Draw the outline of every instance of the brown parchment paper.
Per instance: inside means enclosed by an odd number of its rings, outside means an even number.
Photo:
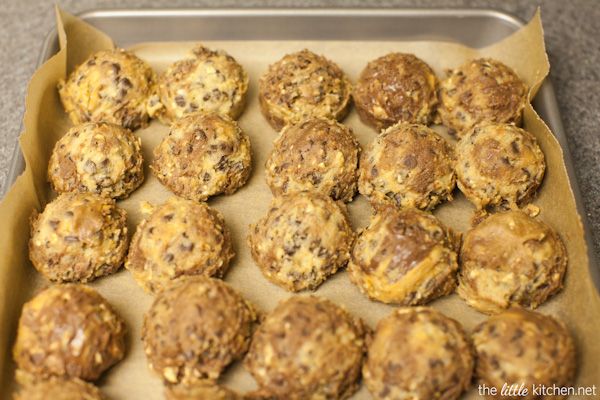
[[[429,63],[441,78],[445,68],[456,67],[472,57],[493,57],[513,67],[531,89],[531,99],[548,73],[549,66],[545,52],[541,22],[539,12],[528,25],[499,43],[483,49],[475,50],[456,44],[436,42],[310,41],[228,41],[202,42],[208,47],[225,49],[245,67],[250,78],[247,107],[238,122],[251,140],[253,155],[253,171],[247,184],[233,195],[212,197],[208,203],[223,213],[234,239],[235,256],[225,279],[264,312],[270,311],[279,300],[293,295],[268,282],[253,263],[245,241],[249,225],[264,215],[272,196],[264,181],[264,163],[276,134],[260,114],[257,97],[258,78],[268,66],[286,54],[306,47],[333,60],[345,70],[354,82],[367,62],[390,52],[411,52]],[[40,209],[54,196],[46,181],[46,169],[53,145],[71,125],[59,101],[56,88],[57,82],[94,51],[114,46],[110,38],[65,12],[56,10],[62,50],[43,65],[34,75],[28,87],[24,125],[20,140],[26,162],[26,168],[4,199],[0,207],[3,222],[0,226],[0,385],[2,399],[8,399],[17,386],[13,381],[14,371],[11,353],[21,306],[46,284],[28,260],[29,216],[34,208]],[[567,247],[569,261],[564,290],[537,309],[542,313],[551,314],[565,322],[575,339],[578,351],[578,369],[575,387],[600,386],[600,345],[596,331],[600,326],[600,299],[589,276],[587,254],[580,217],[577,213],[559,144],[531,106],[526,106],[524,127],[536,136],[546,157],[547,172],[535,202],[541,209],[539,217],[558,232]],[[140,337],[142,315],[149,307],[153,298],[138,287],[127,270],[121,269],[117,274],[99,279],[91,284],[112,303],[128,323],[127,352],[124,360],[106,372],[97,383],[108,399],[163,399],[161,379],[149,373]],[[168,132],[168,127],[154,120],[149,127],[135,132],[142,138],[146,179],[140,188],[117,205],[127,210],[130,234],[143,216],[138,210],[141,199],[157,204],[166,201],[171,195],[152,175],[149,169],[153,149]],[[379,319],[390,314],[395,307],[367,300],[349,280],[343,269],[323,284],[315,293],[342,304],[373,327]],[[131,49],[159,73],[193,47],[194,43],[142,43]],[[467,231],[474,208],[457,189],[454,201],[437,206],[434,213],[448,225],[463,232]],[[455,293],[429,304],[461,322],[468,332],[487,317],[468,307]],[[256,387],[253,378],[236,362],[228,370],[221,382],[243,393]],[[365,227],[371,210],[366,200],[358,195],[348,206],[354,228]],[[376,137],[376,132],[360,122],[354,109],[343,122],[352,128],[362,146]],[[369,392],[362,385],[352,399],[371,399]],[[471,391],[463,395],[464,399],[480,398],[474,384]],[[433,128],[454,143],[442,126]]]

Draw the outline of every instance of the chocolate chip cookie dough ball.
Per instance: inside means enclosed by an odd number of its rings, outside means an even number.
[[[358,389],[358,382],[365,349],[364,335],[367,329],[361,320],[352,316],[346,309],[325,298],[305,295],[299,295],[280,302],[272,312],[266,315],[253,337],[250,349],[244,361],[244,367],[253,375],[260,388],[248,397],[253,398],[288,399],[292,400],[309,399],[346,399]]]
[[[489,206],[503,206],[514,209],[529,203],[535,195],[544,175],[546,165],[544,155],[538,145],[535,137],[527,131],[509,124],[492,124],[481,127],[477,127],[457,144],[456,151],[457,160],[456,164],[457,184],[459,188],[478,210],[482,210]]]
[[[198,275],[223,277],[234,255],[231,234],[221,213],[206,204],[172,197],[166,203],[155,208],[147,205],[143,208],[152,214],[140,222],[132,239],[125,266],[132,274],[139,285],[147,292],[154,293],[170,281],[181,276]]]
[[[368,340],[367,358],[362,371],[366,386],[376,400],[442,399],[451,400],[457,399],[463,391],[469,388],[474,366],[474,359],[472,345],[458,322],[445,316],[435,309],[427,307],[403,307],[394,311],[387,317],[380,320],[373,334]]]
[[[367,145],[361,155],[359,171],[359,192],[368,198],[375,208],[390,204],[400,207],[414,207],[430,211],[441,201],[453,199],[452,192],[456,183],[454,168],[455,157],[453,149],[446,140],[424,125],[400,123],[389,128],[383,132],[372,142]]]
[[[533,390],[534,385],[539,388],[542,384],[547,388],[572,386],[576,369],[575,350],[574,343],[563,323],[550,316],[518,308],[513,308],[491,317],[476,327],[472,336],[477,355],[475,374],[486,387],[496,388],[498,395],[492,398],[507,400],[515,397],[501,394],[503,386],[527,389],[528,394],[519,398],[528,399],[560,400],[566,397],[559,395],[536,395]]]
[[[165,400],[198,400],[202,399],[207,400],[243,400],[243,397],[237,393],[223,386],[212,384],[203,384],[194,386],[178,385],[167,386],[165,390]]]
[[[246,240],[254,260],[266,278],[288,291],[295,292],[306,289],[314,290],[331,275],[347,264],[355,235],[349,224],[347,213],[343,203],[337,203],[326,195],[315,192],[297,192],[276,197],[271,201],[267,215],[255,224],[250,226],[250,233]]]
[[[402,305],[420,305],[452,292],[456,286],[457,254],[461,236],[445,226],[434,216],[426,212],[411,208],[400,210],[388,205],[372,216],[369,226],[360,232],[356,241],[348,267],[350,280],[369,298],[386,303],[394,303]]]
[[[125,198],[141,184],[144,178],[143,169],[143,157],[141,149],[141,139],[137,138],[131,131],[115,124],[99,123],[89,123],[72,127],[56,144],[51,155],[48,171],[49,180],[54,190],[60,193],[73,191],[94,193],[113,198]]]
[[[465,234],[460,254],[460,271],[457,292],[469,305],[482,312],[489,314],[499,312],[515,304],[534,308],[562,289],[567,262],[567,257],[564,245],[554,230],[543,222],[535,219],[520,211],[510,211],[492,215]]]
[[[287,125],[274,142],[274,146],[266,162],[266,181],[272,192],[276,196],[287,193],[307,190],[321,192],[336,200],[351,201],[357,188],[359,144],[351,130],[337,122],[319,117],[309,117],[299,122]]]
[[[151,117],[157,116],[164,124],[169,124],[186,115],[199,111],[210,112],[228,116],[233,119],[237,119],[244,109],[246,92],[248,88],[249,81],[246,71],[235,59],[223,50],[211,50],[198,44],[194,49],[188,52],[188,56],[184,59],[176,62],[158,77],[157,92],[148,102],[148,110]]]
[[[166,188],[180,197],[197,201],[204,201],[213,195],[222,194],[232,194],[247,182],[251,169],[251,153],[249,140],[235,121],[226,116],[207,113],[195,113],[178,120],[172,125],[169,133],[154,151],[154,160],[152,166],[153,173]]]
[[[60,98],[74,125],[92,121],[114,123],[133,130],[139,127],[146,127],[149,118],[146,109],[146,103],[155,89],[156,81],[155,75],[149,65],[132,53],[122,49],[117,49],[97,52],[72,72],[66,81],[60,79],[58,87]]]
[[[437,95],[437,79],[431,67],[423,61],[412,54],[392,53],[370,62],[361,73],[352,94],[357,110],[362,121],[380,131],[400,122],[424,124],[430,123],[438,102]]]
[[[49,399],[56,400],[105,400],[105,398],[97,387],[89,383],[76,378],[65,379],[64,377],[51,377],[50,379],[38,382],[30,386],[26,386],[20,391],[14,395],[14,400],[45,400]]]
[[[24,305],[19,321],[16,342],[12,352],[17,366],[16,380],[25,385],[54,376],[76,378],[92,381],[98,379],[103,372],[123,358],[125,347],[125,338],[126,328],[124,320],[114,311],[112,307],[99,293],[87,286],[79,284],[63,284],[49,287]]]
[[[447,77],[440,82],[439,98],[441,103],[438,109],[443,124],[449,128],[450,132],[461,138],[468,134],[476,126],[491,123],[512,123],[520,126],[522,119],[522,113],[527,97],[528,89],[513,69],[496,60],[488,59],[473,60],[453,70],[447,70]]]
[[[47,205],[41,214],[35,210],[31,218],[31,236],[29,244],[29,257],[35,267],[47,281],[58,283],[72,281],[87,283],[98,277],[116,272],[124,262],[128,245],[126,218],[126,212],[117,207],[114,200],[88,193],[64,193]]]
[[[207,380],[213,381],[217,379],[225,368],[235,360],[241,358],[248,348],[253,325],[257,315],[254,307],[243,299],[239,293],[221,280],[200,276],[180,278],[166,285],[156,296],[148,313],[144,315],[142,330],[142,338],[150,370],[164,379],[165,383],[172,384],[195,385]]]
[[[347,113],[351,95],[351,86],[349,78],[339,66],[324,57],[306,49],[287,55],[277,62],[269,66],[269,70],[261,76],[259,83],[259,98],[261,110],[268,123],[279,132],[286,124],[297,122],[309,115],[313,115],[337,120],[341,120]]]

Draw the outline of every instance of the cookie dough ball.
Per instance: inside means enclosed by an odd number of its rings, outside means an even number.
[[[24,305],[19,319],[17,336],[13,354],[17,367],[17,380],[24,385],[53,376],[76,378],[92,381],[97,380],[104,371],[122,359],[125,351],[125,338],[126,328],[124,320],[115,312],[110,304],[98,292],[87,286],[79,284],[64,284],[49,287]]]
[[[264,398],[297,400],[304,399],[345,399],[351,396],[358,388],[361,367],[365,350],[364,336],[366,329],[361,320],[352,316],[345,308],[336,304],[325,298],[305,295],[299,295],[280,302],[273,311],[264,318],[253,337],[250,349],[244,361],[244,367],[253,375],[259,386],[256,396]]]
[[[146,127],[149,118],[146,109],[146,104],[151,94],[155,91],[156,81],[155,75],[149,65],[132,53],[122,49],[117,49],[97,52],[72,72],[66,82],[60,79],[58,87],[60,98],[70,118],[75,125],[91,121],[114,123],[133,130],[139,127]]]
[[[106,400],[97,387],[89,383],[76,378],[66,379],[63,377],[52,377],[48,380],[41,381],[29,386],[25,387],[19,392],[14,395],[14,400],[45,400],[49,399],[56,400]]]
[[[150,370],[160,376],[169,384],[195,385],[207,380],[215,381],[225,368],[235,360],[241,358],[249,346],[253,324],[257,317],[255,308],[241,297],[240,293],[221,280],[199,276],[178,279],[166,285],[156,296],[148,313],[144,315],[142,330],[142,338]]]
[[[231,234],[221,213],[204,203],[172,197],[164,204],[153,209],[149,207],[150,216],[140,222],[132,239],[125,266],[132,274],[137,282],[146,292],[155,293],[168,282],[181,276],[200,275],[222,278],[229,266],[229,262],[234,256]]]
[[[358,79],[352,95],[361,120],[379,131],[400,122],[424,124],[430,123],[438,102],[437,93],[437,79],[431,67],[423,61],[412,54],[392,53],[370,62],[361,73]]]
[[[188,52],[188,56],[184,59],[176,62],[158,77],[157,93],[148,101],[148,110],[151,117],[157,116],[163,123],[169,124],[186,115],[199,111],[215,113],[228,116],[233,119],[237,119],[243,111],[245,103],[245,98],[249,83],[247,74],[243,67],[231,56],[222,50],[212,50],[197,44],[194,49]]]
[[[307,190],[321,192],[336,200],[351,201],[356,192],[357,186],[359,145],[351,129],[345,127],[336,121],[317,117],[309,117],[299,122],[287,125],[274,142],[274,146],[266,162],[266,182],[275,196],[287,193]]]
[[[372,142],[367,145],[361,155],[358,184],[360,193],[367,197],[375,208],[389,203],[399,207],[414,207],[431,211],[441,201],[453,199],[452,194],[456,181],[454,169],[454,151],[446,140],[424,125],[400,123],[389,128],[383,132]]]
[[[393,311],[391,315],[380,320],[373,335],[368,342],[367,359],[363,367],[363,376],[367,387],[376,400],[444,399],[449,400],[457,399],[463,391],[469,388],[474,366],[474,361],[472,345],[458,322],[429,307],[404,307]]]
[[[198,400],[202,399],[211,400],[243,400],[243,397],[237,393],[223,386],[211,384],[193,386],[177,385],[167,386],[165,390],[165,400]]]
[[[103,123],[89,123],[72,127],[56,144],[51,155],[48,171],[48,176],[54,190],[60,193],[77,191],[94,193],[113,198],[125,198],[141,184],[144,178],[143,167],[143,157],[141,149],[141,139],[136,137],[131,131],[118,125]]]
[[[574,343],[563,323],[552,317],[519,308],[514,308],[491,317],[476,327],[472,336],[477,355],[475,374],[487,387],[496,388],[498,395],[489,398],[508,400],[514,399],[514,395],[502,395],[503,386],[527,389],[528,394],[519,398],[528,399],[558,400],[566,397],[558,395],[536,395],[533,391],[534,384],[538,389],[542,384],[547,388],[572,386],[576,369],[575,350]]]
[[[246,239],[254,260],[266,278],[288,291],[295,292],[306,289],[314,290],[331,275],[347,264],[355,235],[350,226],[346,210],[343,203],[337,203],[326,195],[314,192],[296,192],[276,197],[271,201],[267,215],[255,224],[250,226],[250,234]]]
[[[126,211],[116,206],[115,201],[90,193],[64,193],[47,205],[41,214],[35,210],[31,218],[31,237],[29,243],[29,257],[35,267],[47,281],[57,283],[72,281],[87,283],[98,277],[116,272],[124,262],[128,245],[126,217]]]
[[[513,208],[529,203],[535,195],[544,175],[546,165],[544,155],[538,145],[535,137],[527,131],[509,124],[493,124],[476,128],[458,143],[456,149],[457,159],[456,163],[457,185],[469,200],[480,210],[488,206],[506,206]]]
[[[479,59],[470,61],[454,70],[447,71],[447,77],[440,82],[439,98],[441,103],[438,109],[443,124],[449,128],[450,132],[461,138],[468,134],[476,126],[491,123],[511,123],[521,125],[524,105],[527,100],[528,89],[513,69],[496,60],[490,59]]]
[[[350,280],[365,294],[371,299],[387,303],[394,303],[402,305],[420,305],[452,292],[456,285],[457,258],[460,236],[429,213],[412,208],[400,210],[389,206],[378,211],[371,219],[369,226],[359,233],[348,266]]]
[[[562,289],[567,260],[566,250],[561,240],[553,229],[541,221],[535,219],[520,210],[494,214],[466,233],[460,255],[461,267],[457,292],[469,305],[482,312],[489,314],[499,312],[514,304],[535,308],[549,297]]]
[[[207,113],[195,113],[178,120],[172,125],[169,133],[154,151],[153,172],[159,181],[172,192],[181,197],[197,201],[204,201],[213,195],[222,194],[231,194],[246,183],[251,171],[251,153],[249,140],[235,121],[226,116]]]
[[[333,62],[308,50],[304,50],[287,55],[277,62],[269,66],[269,70],[261,76],[259,83],[259,98],[261,111],[269,124],[279,132],[287,123],[295,123],[309,115],[313,115],[331,119],[340,120],[347,114],[351,93],[351,85],[348,76]]]

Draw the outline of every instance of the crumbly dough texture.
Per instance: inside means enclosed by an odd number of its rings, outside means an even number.
[[[192,386],[180,385],[175,385],[167,386],[164,393],[166,400],[243,400],[243,397],[237,393],[223,386],[212,383],[213,384],[204,384]]]
[[[98,292],[85,285],[72,283],[49,287],[24,305],[19,321],[16,341],[13,350],[14,359],[17,365],[16,380],[24,386],[39,380],[47,379],[52,376],[78,378],[90,381],[97,380],[105,370],[124,357],[126,327],[124,321]]]
[[[375,208],[388,204],[392,204],[399,207],[414,207],[430,211],[441,201],[453,199],[452,192],[456,183],[454,168],[455,157],[453,149],[446,140],[425,125],[400,123],[387,129],[365,147],[360,159],[359,178],[358,184],[360,193],[366,196]]]
[[[19,392],[14,394],[13,400],[102,400],[106,400],[98,388],[89,383],[76,378],[65,379],[64,377],[51,377],[50,379],[38,382],[32,385],[22,388]]]
[[[448,70],[446,79],[441,80],[439,94],[440,103],[438,111],[443,124],[448,127],[450,132],[460,138],[468,134],[474,127],[490,123],[512,123],[521,126],[523,109],[527,99],[528,89],[513,69],[496,60],[488,59],[473,60],[453,70]]]
[[[468,135],[458,142],[456,149],[456,163],[457,185],[463,193],[480,211],[489,206],[498,206],[515,209],[519,206],[528,204],[535,196],[543,178],[546,166],[543,152],[538,145],[535,137],[529,132],[510,124],[493,124],[476,128]]]
[[[395,303],[401,305],[420,305],[452,292],[456,285],[456,272],[458,268],[457,256],[460,240],[460,235],[444,225],[432,214],[412,208],[399,210],[391,206],[380,209],[372,218],[369,225],[359,233],[347,268],[351,282],[358,286],[360,291],[371,299],[387,303]]]
[[[170,124],[186,115],[199,111],[211,112],[237,119],[244,109],[246,93],[249,85],[249,79],[245,70],[233,57],[222,50],[212,50],[198,44],[188,52],[187,58],[178,61],[159,75],[156,94],[151,97],[148,103],[148,111],[151,117],[158,117],[164,124]]]
[[[71,128],[55,145],[50,160],[48,170],[48,176],[54,190],[60,193],[77,191],[94,193],[113,198],[125,198],[141,184],[144,178],[143,167],[143,157],[141,149],[141,139],[135,136],[131,131],[116,124],[98,123],[88,123]]]
[[[274,196],[297,191],[317,191],[330,196],[334,199],[349,202],[353,199],[357,189],[359,144],[351,129],[344,126],[336,121],[318,117],[309,117],[298,122],[287,125],[276,139],[265,164],[266,172],[266,181]]]
[[[125,260],[128,244],[126,217],[126,211],[116,206],[115,201],[90,193],[64,193],[46,206],[42,213],[33,212],[30,223],[29,257],[35,267],[48,282],[58,283],[71,281],[87,283],[98,277],[116,272]]]
[[[336,202],[326,195],[316,192],[296,192],[274,198],[271,202],[266,216],[250,227],[250,233],[246,239],[254,260],[261,270],[264,276],[272,282],[291,292],[295,292],[305,289],[314,290],[331,275],[348,263],[355,235],[350,226],[347,212],[343,203]]]
[[[453,400],[458,398],[464,390],[469,388],[475,362],[472,345],[469,339],[458,322],[429,307],[403,307],[393,311],[391,315],[380,320],[373,335],[368,338],[367,358],[362,370],[365,383],[375,400],[402,400],[425,399]]]
[[[125,267],[130,271],[137,282],[146,292],[155,293],[168,282],[181,276],[200,275],[222,278],[227,270],[230,262],[234,255],[231,234],[221,213],[204,203],[172,197],[165,203],[153,209],[149,217],[140,222],[132,239]]]
[[[165,383],[170,384],[197,385],[207,380],[215,381],[229,364],[242,357],[249,347],[253,324],[257,317],[257,313],[253,305],[243,299],[240,293],[221,280],[202,276],[192,276],[178,279],[168,284],[157,294],[149,311],[144,316],[142,330],[142,338],[150,370],[164,379]]]
[[[204,201],[213,195],[222,194],[231,194],[246,183],[251,171],[251,152],[249,139],[242,131],[237,122],[226,116],[208,113],[195,113],[178,120],[172,125],[169,133],[154,151],[152,170],[157,179],[170,191],[181,197],[197,201]]]
[[[466,233],[460,255],[461,266],[457,294],[471,306],[484,313],[496,313],[516,304],[534,308],[562,289],[564,276],[567,264],[567,257],[565,247],[555,231],[543,222],[533,218],[521,211],[509,211],[494,214]]]
[[[114,123],[133,130],[147,125],[149,117],[146,108],[147,101],[155,90],[156,78],[150,66],[132,53],[122,49],[101,51],[94,54],[71,73],[66,81],[60,80],[58,86],[60,98],[70,118],[75,125],[87,122],[105,122]]]
[[[430,66],[412,54],[392,53],[370,62],[360,74],[352,94],[357,110],[362,121],[380,131],[400,122],[415,123],[427,125],[431,122],[438,103],[437,92],[437,78]]]
[[[346,399],[358,389],[361,367],[365,351],[364,335],[368,329],[359,318],[355,318],[343,307],[336,304],[325,298],[306,295],[297,295],[282,301],[262,321],[253,337],[250,349],[244,361],[244,367],[253,375],[260,388],[246,397],[252,399],[309,400]]]
[[[536,396],[533,391],[533,385],[551,387],[569,387],[573,385],[576,369],[576,352],[574,342],[564,324],[551,316],[519,308],[513,308],[491,317],[476,327],[472,335],[477,355],[476,377],[488,387],[496,387],[498,395],[490,398],[505,400],[514,399],[514,396],[502,395],[502,389],[505,384],[528,389],[528,395],[519,397],[525,400],[539,399],[544,400],[560,400],[566,396]]]
[[[349,78],[340,67],[333,62],[304,48],[304,50],[287,55],[269,67],[259,80],[259,99],[261,111],[268,123],[279,132],[287,123],[296,123],[309,115],[313,115],[331,119],[340,120],[347,114],[351,96],[351,84]]]

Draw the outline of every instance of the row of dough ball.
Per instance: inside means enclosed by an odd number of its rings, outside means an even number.
[[[200,201],[221,193],[230,194],[245,184],[251,172],[251,153],[249,140],[235,121],[228,117],[212,113],[202,113],[198,112],[180,119],[173,123],[169,133],[155,149],[152,170],[157,179],[170,190],[179,196]],[[55,144],[48,167],[48,178],[56,192],[87,192],[118,199],[128,197],[144,180],[141,140],[128,129],[112,123],[94,122],[74,126]]]
[[[351,201],[357,190],[368,198],[376,209],[386,204],[430,210],[443,200],[451,200],[455,184],[480,211],[493,205],[513,208],[527,204],[535,195],[545,173],[544,156],[533,135],[513,125],[492,124],[476,128],[453,149],[447,141],[424,125],[399,123],[385,130],[362,151],[352,131],[336,121],[308,116],[296,124],[288,124],[275,140],[274,145],[265,163],[266,181],[274,195],[306,190],[322,192],[337,200]],[[251,152],[249,139],[234,120],[216,114],[194,113],[178,120],[172,126],[170,132],[154,151],[153,173],[170,191],[184,198],[202,201],[219,193],[232,194],[246,183],[251,171]],[[48,167],[48,175],[54,189],[60,193],[73,191],[97,193],[108,197],[125,198],[143,182],[143,158],[139,139],[130,131],[114,124],[90,123],[73,127],[55,145]]]
[[[314,290],[330,276],[347,265],[350,279],[369,298],[387,303],[417,306],[454,291],[458,275],[458,293],[470,305],[483,312],[493,313],[515,304],[536,307],[561,289],[567,261],[564,245],[552,228],[520,211],[501,212],[493,215],[466,233],[461,247],[461,235],[448,228],[432,214],[413,208],[382,207],[372,217],[369,225],[356,236],[351,227],[345,205],[317,192],[298,192],[274,197],[266,215],[250,227],[247,242],[254,260],[267,279],[288,291]],[[126,214],[113,200],[90,194],[65,193],[49,204],[43,212],[32,217],[29,253],[34,266],[50,282],[80,281],[89,282],[97,277],[115,272],[123,263],[144,290],[153,294],[167,282],[183,275],[199,275],[223,277],[234,255],[231,234],[222,215],[206,203],[174,198],[155,208],[146,203],[144,210],[149,216],[138,224],[128,249]]]
[[[259,99],[261,110],[269,124],[279,131],[287,124],[297,122],[310,115],[339,120],[346,115],[352,97],[364,122],[380,130],[400,122],[427,124],[433,121],[438,110],[442,122],[461,138],[476,126],[488,123],[521,123],[523,107],[527,99],[527,89],[514,70],[498,61],[490,59],[472,60],[454,70],[447,71],[448,77],[440,83],[429,65],[412,54],[392,53],[368,63],[353,89],[349,78],[339,66],[324,57],[305,49],[288,55],[269,66],[259,81]],[[147,124],[149,117],[156,117],[169,124],[184,116],[197,111],[213,112],[236,119],[243,111],[249,80],[244,68],[223,50],[213,51],[198,44],[185,59],[177,61],[156,78],[150,67],[135,55],[122,49],[111,50],[95,53],[58,84],[59,95],[72,121],[77,124],[90,121],[115,123],[133,129]]]
[[[528,399],[534,398],[533,385],[567,386],[573,382],[575,366],[575,346],[564,324],[550,316],[519,308],[513,308],[491,317],[475,327],[472,335],[468,335],[458,322],[429,307],[401,307],[379,321],[374,331],[339,305],[323,297],[302,295],[283,300],[255,326],[259,317],[257,309],[224,281],[206,277],[188,277],[169,282],[156,296],[148,312],[143,316],[142,339],[150,370],[162,378],[166,386],[166,399],[242,399],[239,395],[217,384],[217,380],[233,361],[244,358],[243,365],[253,376],[259,388],[244,397],[248,399],[279,399],[348,398],[358,389],[361,373],[367,387],[376,400],[441,398],[454,400],[470,387],[473,374],[482,383],[499,391],[506,384],[529,389]],[[18,369],[17,376],[24,389],[14,396],[16,400],[41,398],[62,389],[53,399],[103,399],[98,389],[84,381],[95,381],[107,369],[123,357],[125,327],[121,318],[101,295],[84,285],[67,284],[50,287],[23,306],[13,353]],[[64,388],[73,389],[66,398]]]
[[[344,204],[317,193],[303,192],[279,196],[272,201],[266,215],[251,227],[247,240],[253,258],[267,279],[292,293],[309,288],[313,290],[335,272],[347,265],[350,280],[369,298],[386,303],[405,305],[421,305],[455,291],[471,306],[484,313],[495,313],[516,304],[534,308],[562,289],[567,263],[566,249],[553,228],[521,211],[508,211],[494,214],[466,233],[461,246],[461,234],[446,226],[432,214],[413,208],[398,209],[391,206],[381,208],[372,216],[369,225],[356,235],[351,229]]]

